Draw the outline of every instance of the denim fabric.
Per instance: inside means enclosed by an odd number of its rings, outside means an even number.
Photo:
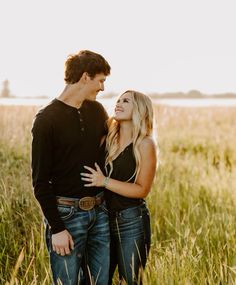
[[[82,211],[71,206],[58,206],[58,210],[66,228],[72,236],[74,243],[74,249],[70,255],[63,256],[59,255],[54,251],[52,250],[51,235],[50,229],[48,224],[46,224],[46,240],[47,246],[50,256],[50,261],[53,277],[54,284],[73,285],[82,284],[83,277],[81,280],[81,273],[82,271],[81,266],[82,258],[85,258],[88,266],[88,270],[94,281],[92,284],[101,285],[105,285],[108,283],[109,269],[109,256],[110,246],[109,223],[107,212],[104,203],[89,211]],[[86,284],[90,284],[89,282],[87,280]]]
[[[140,273],[145,266],[147,260],[147,256],[150,248],[150,221],[149,212],[145,204],[140,205],[140,206],[128,208],[127,209],[109,214],[110,218],[111,245],[110,258],[110,277],[109,284],[112,284],[112,279],[116,266],[118,265],[119,276],[120,280],[124,279],[128,285],[142,284]]]

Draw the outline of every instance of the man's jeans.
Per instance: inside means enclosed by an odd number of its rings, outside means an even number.
[[[110,236],[109,231],[109,224],[107,212],[104,203],[89,211],[83,211],[70,206],[58,206],[58,210],[66,228],[72,236],[74,243],[74,249],[70,255],[61,256],[52,250],[51,233],[48,224],[46,224],[46,240],[47,246],[50,256],[50,261],[53,277],[54,284],[73,285],[80,284],[81,279],[80,275],[82,271],[81,268],[81,262],[86,252],[86,260],[89,273],[94,283],[91,284],[102,285],[108,284],[109,268]],[[89,282],[85,283],[90,284]]]
[[[112,278],[116,267],[118,264],[118,268],[120,280],[124,279],[128,285],[141,284],[141,272],[145,265],[147,260],[147,256],[150,248],[150,221],[149,212],[145,205],[145,204],[135,207],[131,207],[121,211],[112,213],[110,215],[111,244],[110,258],[111,260],[110,269],[110,277],[109,284],[112,284]]]

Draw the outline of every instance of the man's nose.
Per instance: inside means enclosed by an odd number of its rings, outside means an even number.
[[[103,82],[100,86],[100,90],[103,91],[104,91],[104,86]]]

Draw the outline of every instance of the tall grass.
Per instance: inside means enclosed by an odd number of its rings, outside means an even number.
[[[43,238],[43,230],[42,221],[39,208],[34,198],[31,185],[30,164],[30,146],[31,136],[30,131],[32,124],[32,120],[37,109],[34,107],[6,107],[0,106],[1,121],[0,124],[0,170],[0,217],[1,221],[0,226],[0,284],[4,284],[8,281],[11,284],[49,284],[49,272]],[[18,259],[20,256],[20,264],[17,264]]]
[[[181,284],[185,285],[196,284],[236,284],[236,142],[236,108],[190,108],[156,107],[158,126],[158,137],[160,152],[160,165],[153,188],[147,200],[151,212],[152,226],[152,246],[144,277],[144,284]],[[43,228],[40,210],[34,198],[31,185],[30,164],[30,131],[33,117],[37,109],[36,107],[9,107],[0,106],[0,220],[0,284],[50,284],[50,273],[47,254],[44,245]]]

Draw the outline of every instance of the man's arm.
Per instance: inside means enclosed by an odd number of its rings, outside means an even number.
[[[50,183],[52,167],[53,140],[52,136],[53,134],[52,127],[48,121],[39,115],[35,120],[33,125],[32,132],[33,139],[32,140],[32,176],[34,191],[35,196],[38,201],[45,216],[51,228],[52,234],[52,242],[53,250],[59,254],[63,256],[70,253],[70,250],[74,248],[73,238],[65,228],[64,224],[59,216],[57,205],[56,198],[52,191]]]
[[[53,233],[57,233],[65,230],[64,224],[60,218],[57,208],[57,204],[55,195],[52,191],[50,182],[51,178],[52,166],[53,142],[53,137],[52,127],[48,120],[44,118],[40,113],[36,118],[33,125],[32,132],[32,177],[34,192],[35,196],[38,201],[45,216],[50,226]]]

